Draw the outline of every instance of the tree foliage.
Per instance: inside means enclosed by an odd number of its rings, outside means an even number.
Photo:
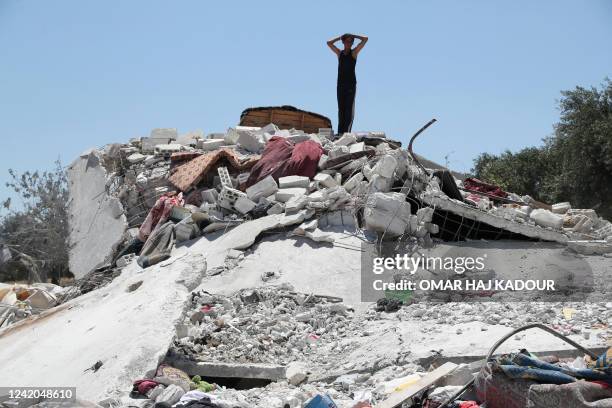
[[[484,153],[476,158],[472,171],[476,177],[495,183],[508,190],[521,194],[528,194],[541,201],[552,202],[568,201],[576,208],[594,208],[605,218],[612,218],[612,81],[606,79],[600,88],[593,87],[589,89],[581,87],[562,92],[562,97],[559,102],[560,120],[554,127],[554,134],[544,140],[544,146],[527,148],[515,153],[507,151],[499,155]]]
[[[21,202],[16,205],[11,198],[6,199],[3,204],[6,213],[0,221],[0,238],[3,243],[8,246],[15,255],[24,254],[35,261],[42,278],[49,277],[58,279],[69,274],[68,261],[68,237],[69,233],[67,203],[68,199],[67,176],[59,161],[57,161],[54,170],[42,172],[26,172],[19,174],[13,170],[9,170],[11,180],[5,185],[14,191],[14,196]],[[9,276],[11,271],[5,270],[9,268],[16,269],[15,265],[8,264],[4,266],[4,275]]]

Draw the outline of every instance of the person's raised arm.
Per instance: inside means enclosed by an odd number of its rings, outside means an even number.
[[[354,47],[353,54],[354,58],[356,58],[367,42],[368,41],[368,37],[367,36],[353,35],[353,37],[361,41],[360,42],[355,48]]]
[[[341,50],[335,46],[335,42],[339,41],[341,38],[341,36],[338,36],[338,37],[328,40],[327,43],[328,46],[338,57],[341,51]]]

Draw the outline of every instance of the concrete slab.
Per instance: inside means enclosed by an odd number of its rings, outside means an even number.
[[[537,238],[548,241],[563,243],[567,243],[568,237],[561,232],[550,230],[532,225],[510,221],[503,218],[474,208],[467,205],[451,199],[431,194],[422,194],[421,198],[426,204],[446,210],[473,220],[480,221],[495,227],[500,228],[532,238]]]
[[[191,290],[198,285],[205,270],[206,263],[202,257],[193,255],[167,261],[144,270],[134,263],[130,265],[109,285],[72,300],[66,304],[59,306],[60,310],[43,319],[39,319],[0,331],[0,359],[3,363],[3,368],[0,372],[0,384],[18,387],[68,385],[77,387],[78,397],[92,401],[98,401],[110,394],[129,391],[134,380],[140,378],[149,370],[154,369],[165,355],[176,332],[175,327],[180,320]],[[104,364],[96,371],[86,370],[99,360]],[[138,282],[143,282],[134,290],[130,291]]]
[[[71,248],[69,256],[69,265],[76,278],[80,278],[92,270],[97,266],[110,260],[116,248],[121,242],[127,227],[126,217],[117,210],[123,208],[118,199],[108,195],[105,188],[106,184],[107,173],[102,164],[98,153],[94,150],[86,153],[73,162],[68,170],[68,175],[70,196],[69,209],[70,239]]]

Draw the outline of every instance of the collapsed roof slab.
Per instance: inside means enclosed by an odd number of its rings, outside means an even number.
[[[108,396],[129,391],[134,380],[141,378],[149,370],[155,369],[165,355],[176,333],[176,328],[190,299],[189,294],[199,283],[206,268],[204,257],[195,254],[159,264],[143,270],[134,262],[108,285],[76,298],[56,308],[57,312],[47,314],[42,320],[34,317],[0,331],[0,359],[3,363],[3,368],[0,372],[0,384],[9,384],[15,387],[41,387],[67,385],[76,387],[79,398],[91,401],[98,401]],[[96,371],[89,369],[99,360],[103,365]]]
[[[99,155],[94,149],[81,154],[71,165],[68,170],[69,190],[70,195],[69,208],[70,241],[69,264],[70,270],[76,278],[82,277],[99,265],[111,260],[115,250],[121,242],[127,227],[127,222],[121,202],[117,198],[109,196],[106,190],[107,173],[101,162]]]
[[[524,236],[529,238],[566,244],[569,238],[563,233],[524,223],[515,222],[504,218],[475,208],[463,203],[445,197],[424,193],[419,197],[423,203],[432,207],[437,210],[444,210],[468,219],[486,224],[499,229]]]

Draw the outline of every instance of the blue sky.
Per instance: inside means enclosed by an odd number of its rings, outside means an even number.
[[[357,64],[358,86],[354,130],[381,130],[405,143],[413,132],[434,116],[439,121],[420,138],[415,151],[443,164],[447,155],[450,166],[461,171],[471,169],[473,159],[481,152],[497,153],[540,144],[542,138],[550,134],[559,114],[556,105],[561,90],[599,84],[611,74],[612,1],[394,1],[308,2],[268,1],[255,2],[159,1],[0,0],[0,182],[6,182],[9,168],[20,170],[50,168],[55,158],[69,164],[83,149],[145,135],[154,127],[172,127],[187,130],[221,131],[237,123],[242,109],[253,106],[287,104],[328,115],[336,127],[337,113],[335,94],[336,60],[324,41],[343,32],[363,33],[371,37]],[[0,197],[9,193],[2,185]]]

